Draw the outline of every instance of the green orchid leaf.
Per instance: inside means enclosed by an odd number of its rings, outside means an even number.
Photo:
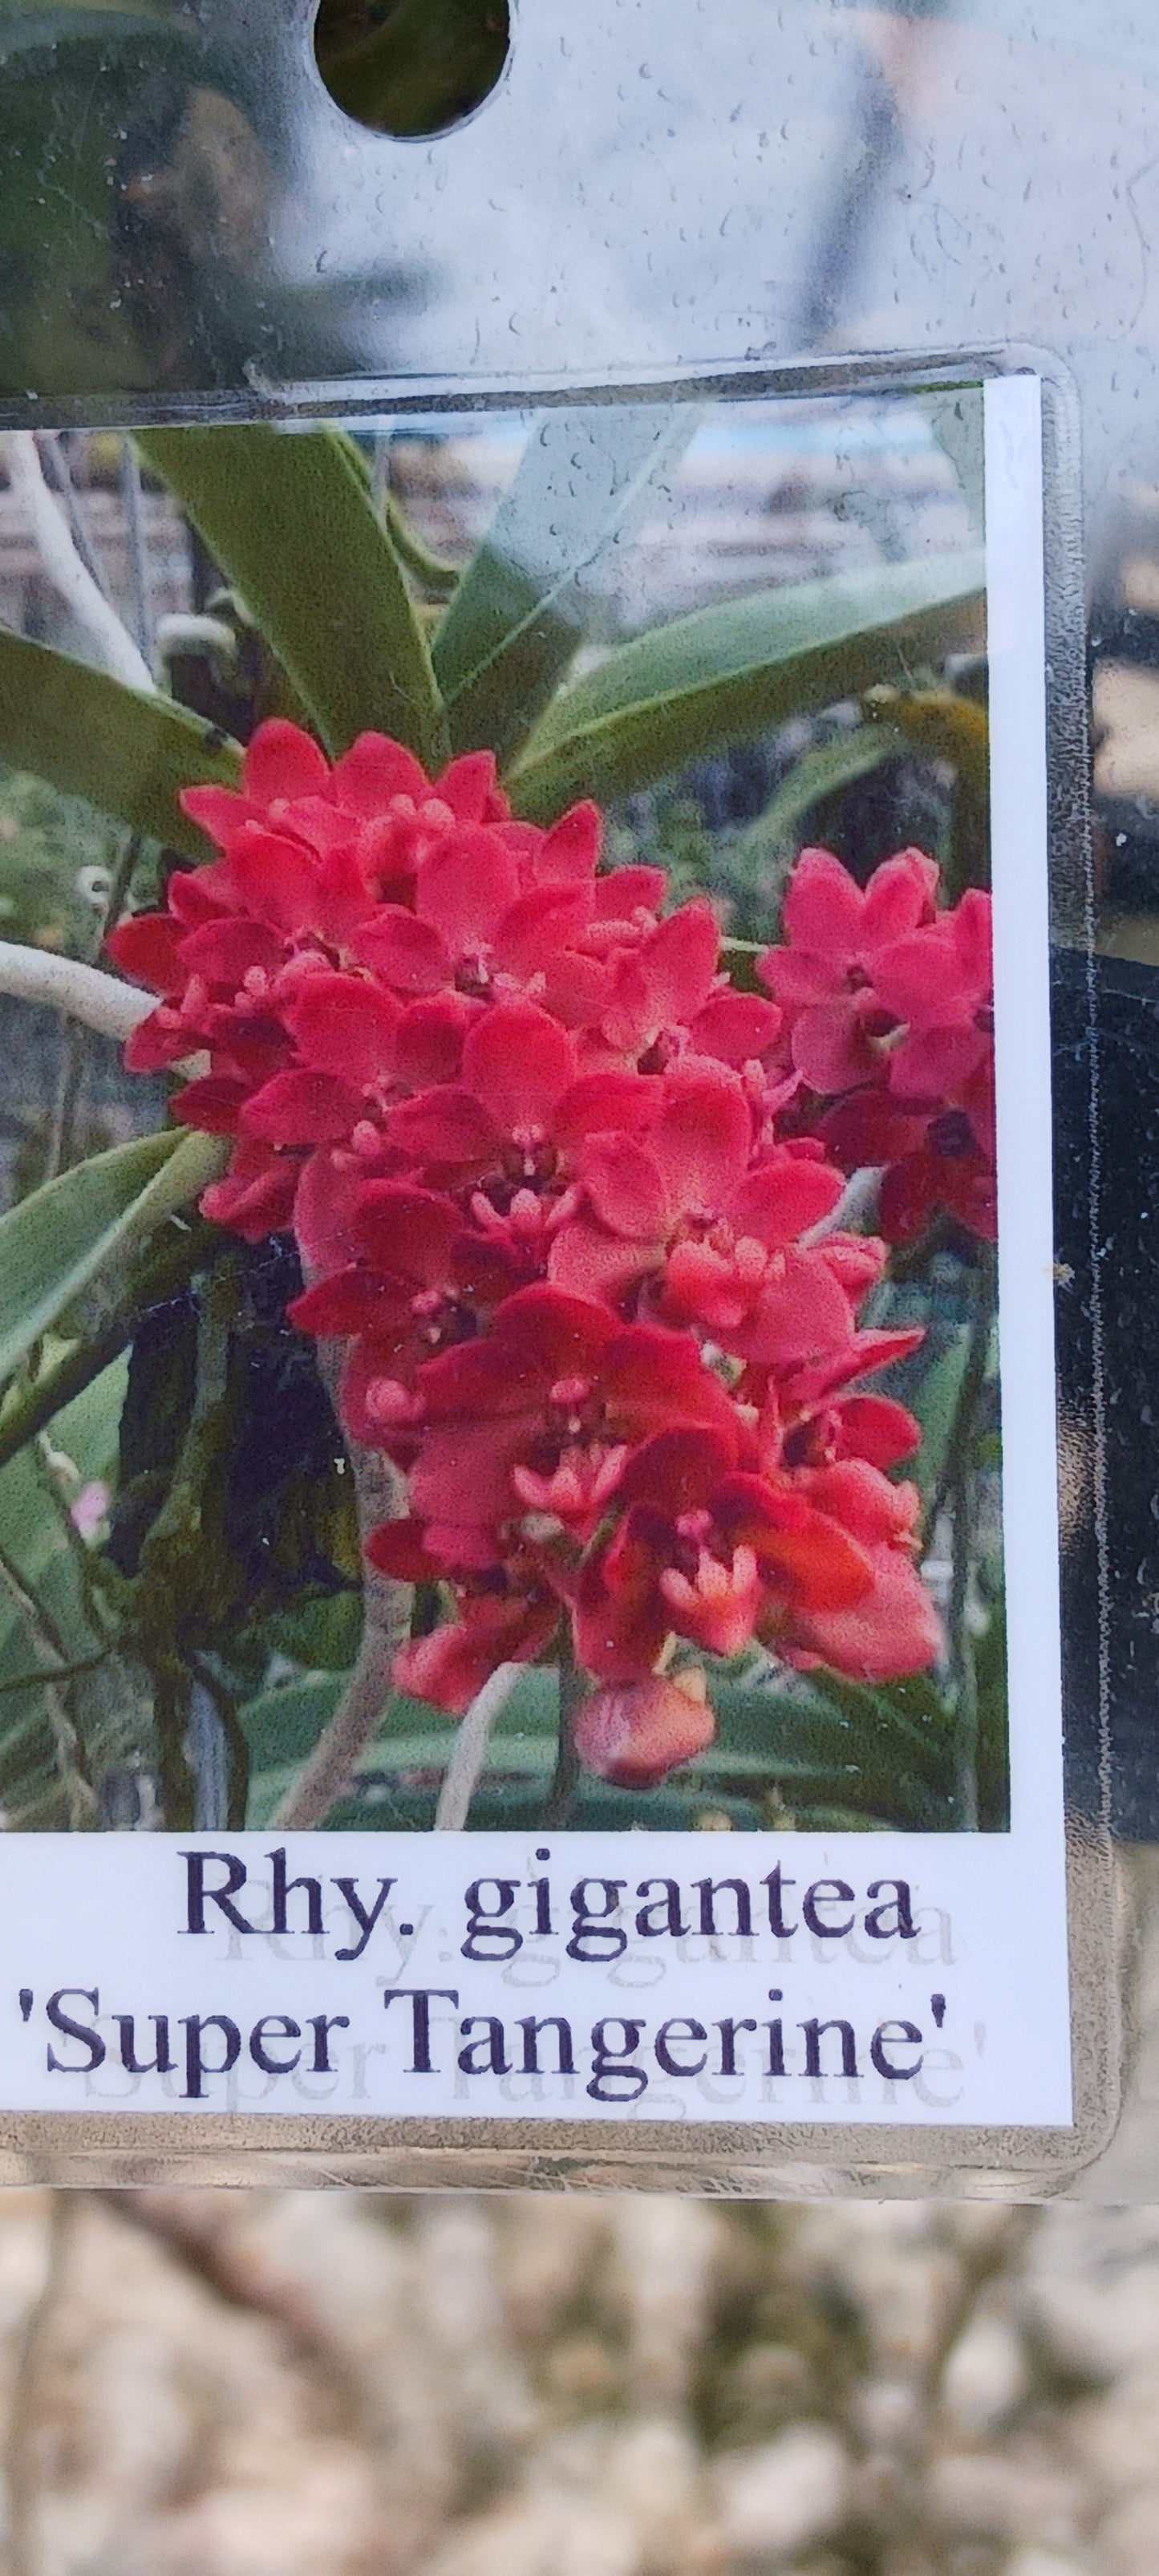
[[[663,1788],[648,1792],[628,1791],[590,1777],[584,1780],[572,1811],[571,1829],[597,1831],[693,1831],[710,1817],[714,1823],[721,1817],[737,1829],[758,1830],[769,1821],[756,1801],[699,1787],[677,1771]],[[325,1819],[325,1831],[431,1831],[438,1789],[388,1777],[362,1776],[347,1799],[337,1805]],[[544,1794],[543,1780],[494,1779],[486,1775],[474,1794],[467,1823],[467,1831],[509,1830],[527,1833],[539,1830]],[[251,1795],[250,1821],[254,1824],[268,1816],[276,1802],[264,1780]]]
[[[0,1408],[0,1469],[67,1406],[73,1405],[130,1345],[144,1313],[183,1292],[196,1272],[209,1264],[223,1240],[219,1230],[179,1208],[140,1249],[140,1256],[116,1265],[125,1272],[124,1293],[102,1294],[102,1312],[76,1340],[49,1342],[36,1377],[22,1381]]]
[[[885,1832],[897,1829],[896,1821],[891,1815],[833,1805],[793,1806],[793,1830],[803,1833]]]
[[[94,1648],[91,1627],[77,1592],[75,1563],[65,1535],[59,1501],[37,1459],[27,1453],[0,1469],[0,1547],[31,1594],[46,1605],[57,1640],[67,1658],[83,1658]],[[115,1466],[118,1426],[127,1380],[127,1362],[118,1360],[58,1416],[54,1446],[72,1462],[79,1479],[86,1483],[107,1476]],[[0,1670],[6,1680],[30,1669],[22,1614],[7,1593],[0,1602]]]
[[[698,1774],[739,1782],[762,1775],[765,1788],[775,1789],[798,1823],[822,1798],[853,1813],[889,1816],[898,1829],[949,1830],[953,1825],[953,1719],[945,1700],[928,1674],[870,1688],[819,1667],[789,1682],[718,1678],[710,1689],[718,1726],[714,1743],[694,1766]]]
[[[493,747],[502,764],[514,758],[584,636],[607,622],[607,564],[614,548],[622,547],[641,517],[657,480],[675,465],[697,425],[694,406],[633,406],[550,410],[536,424],[520,466],[440,625],[432,654],[456,749]]]
[[[350,1675],[346,1671],[317,1670],[260,1693],[243,1703],[238,1713],[249,1740],[256,1771],[306,1758],[329,1721]],[[496,1720],[488,1751],[489,1766],[504,1771],[528,1767],[538,1774],[551,1765],[558,1722],[558,1678],[555,1670],[530,1668],[520,1676]],[[431,1705],[396,1691],[387,1699],[376,1739],[363,1758],[361,1768],[399,1770],[430,1766],[442,1771],[453,1749],[454,1733],[445,1721],[432,1723]],[[423,1747],[421,1761],[414,1748]]]
[[[61,1830],[73,1820],[59,1765],[50,1695],[45,1686],[45,1642],[71,1676],[66,1686],[68,1708],[89,1756],[98,1766],[123,1761],[133,1741],[139,1714],[125,1688],[124,1671],[109,1663],[106,1635],[94,1616],[86,1582],[86,1551],[68,1521],[68,1489],[55,1485],[46,1463],[28,1449],[0,1472],[0,1545],[8,1578],[0,1591],[0,1799],[9,1830]],[[109,1479],[115,1464],[118,1422],[128,1373],[123,1360],[110,1367],[58,1416],[53,1447],[75,1473],[78,1491],[92,1481]]]
[[[682,617],[621,648],[551,702],[506,780],[519,815],[548,822],[577,798],[591,796],[606,802],[684,768],[689,761],[729,741],[747,739],[798,715],[814,713],[883,681],[903,682],[915,660],[935,660],[979,644],[984,623],[984,563],[980,552],[918,561],[760,593]]]
[[[825,1742],[827,1718],[833,1730],[829,1743],[844,1742],[846,1776],[841,1803],[888,1816],[899,1830],[953,1830],[955,1826],[953,1712],[929,1673],[870,1688],[823,1668],[812,1669],[803,1692],[802,1726],[817,1728],[815,1740]]]
[[[87,802],[198,862],[208,856],[204,834],[181,814],[177,799],[183,785],[212,783],[235,787],[240,781],[241,751],[233,741],[162,695],[145,695],[67,655],[0,627],[0,758]]]
[[[236,586],[314,721],[329,753],[339,755],[363,730],[381,730],[404,742],[431,769],[440,766],[447,749],[445,721],[426,641],[394,546],[374,507],[365,475],[352,460],[348,440],[327,429],[285,433],[265,424],[154,429],[137,433],[143,458],[169,485],[222,571]]]
[[[153,1232],[175,1210],[195,1198],[223,1167],[222,1141],[177,1128],[119,1146],[68,1169],[0,1216],[0,1271],[5,1283],[5,1302],[0,1334],[0,1380],[8,1378],[30,1349],[107,1264]]]
[[[922,1441],[908,1469],[920,1489],[926,1506],[939,1489],[962,1389],[968,1353],[966,1336],[962,1333],[923,1372],[918,1382],[907,1394],[907,1404],[922,1428]]]
[[[255,1776],[279,1766],[293,1766],[306,1758],[332,1716],[338,1700],[350,1677],[347,1673],[315,1672],[297,1681],[284,1683],[241,1703],[238,1714],[249,1744]]]

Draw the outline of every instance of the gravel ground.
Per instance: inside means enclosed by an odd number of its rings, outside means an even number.
[[[7,2569],[17,2576],[766,2576],[1159,2576],[1159,2210],[824,2204],[725,2208],[684,2200],[193,2192],[25,2193],[0,2196],[0,2398],[7,2424]]]

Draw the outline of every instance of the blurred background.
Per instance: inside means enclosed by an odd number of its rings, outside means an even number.
[[[110,2194],[15,2192],[0,2198],[0,2343],[8,2507],[4,2563],[14,2576],[1154,2576],[1159,2552],[1159,2212],[820,2203],[795,2209],[664,2199],[362,2195],[133,2190]]]

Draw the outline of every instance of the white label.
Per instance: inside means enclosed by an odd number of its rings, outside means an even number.
[[[1068,2017],[1057,1904],[1014,1838],[668,1834],[438,1836],[229,1836],[18,1840],[8,1846],[0,1895],[0,1943],[6,1963],[0,2105],[16,2108],[291,2112],[309,2109],[432,2117],[1067,2124],[1070,2114]]]
[[[0,1847],[0,2106],[10,2110],[337,2113],[478,2119],[1059,2126],[1072,2121],[1063,1820],[1055,1438],[1040,387],[1026,375],[984,388],[1000,1231],[999,1302],[1011,1816],[1008,1832],[470,1832],[13,1836]]]

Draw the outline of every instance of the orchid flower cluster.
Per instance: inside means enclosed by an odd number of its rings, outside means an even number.
[[[433,783],[404,747],[369,733],[332,766],[305,732],[272,720],[250,742],[240,791],[190,787],[181,802],[218,851],[213,863],[170,876],[165,910],[127,920],[108,941],[118,965],[161,996],[126,1048],[137,1070],[209,1060],[172,1103],[186,1124],[233,1139],[229,1171],[204,1194],[204,1212],[250,1241],[292,1228],[308,1284],[289,1314],[303,1330],[346,1343],[340,1405],[350,1440],[387,1454],[406,1478],[409,1514],[376,1530],[368,1554],[383,1574],[441,1588],[454,1614],[401,1650],[394,1681],[451,1713],[462,1712],[499,1664],[568,1656],[593,1685],[576,1718],[576,1750],[589,1771],[649,1786],[712,1739],[701,1654],[729,1657],[756,1641],[786,1664],[881,1681],[923,1670],[943,1651],[938,1621],[915,1564],[918,1489],[895,1474],[921,1438],[910,1412],[863,1382],[922,1338],[858,1321],[894,1240],[909,1240],[939,1206],[982,1235],[993,1231],[989,916],[980,893],[939,912],[937,865],[914,849],[886,860],[863,891],[830,853],[803,852],[784,898],[785,941],[757,961],[761,992],[735,991],[722,971],[719,923],[704,899],[665,913],[665,872],[634,864],[600,873],[601,815],[585,802],[547,830],[513,818],[488,753],[457,757]],[[846,1172],[881,1165],[881,1237],[845,1228]]]

